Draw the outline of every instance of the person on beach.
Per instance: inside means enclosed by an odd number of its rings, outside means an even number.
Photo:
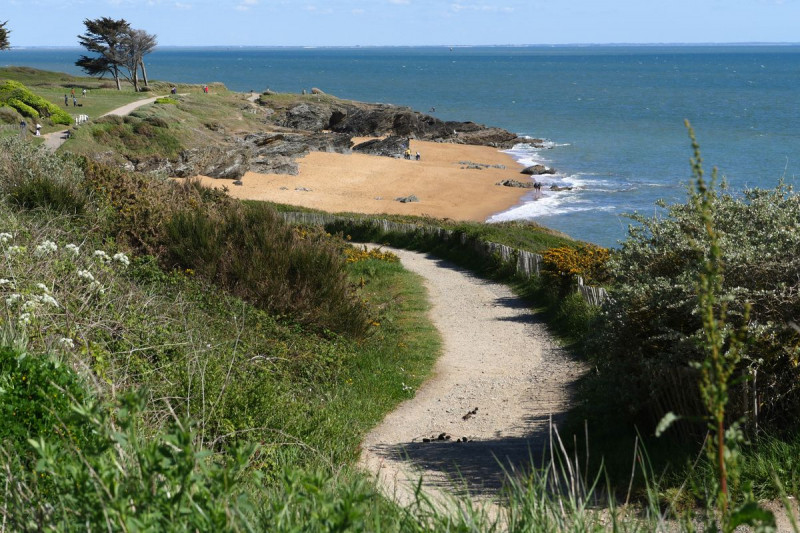
[[[416,161],[420,161],[421,157],[419,152],[417,150],[415,157]]]
[[[404,157],[405,159],[410,160],[411,158],[411,150],[407,148],[404,153]]]

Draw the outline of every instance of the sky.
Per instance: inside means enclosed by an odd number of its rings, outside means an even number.
[[[0,21],[8,21],[11,46],[77,46],[77,35],[84,32],[83,20],[104,17],[127,20],[134,27],[156,34],[161,46],[351,46],[555,44],[664,43],[800,42],[800,0],[104,0],[1,0]]]

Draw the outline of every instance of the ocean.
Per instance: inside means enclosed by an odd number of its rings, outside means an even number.
[[[707,171],[716,166],[735,192],[746,187],[774,188],[781,179],[794,186],[800,173],[800,45],[686,46],[549,46],[499,47],[288,48],[160,48],[146,58],[150,79],[194,83],[222,82],[232,90],[298,92],[316,87],[341,98],[406,105],[446,120],[472,121],[507,129],[520,135],[546,139],[548,148],[536,149],[522,144],[509,152],[523,164],[543,163],[556,169],[557,174],[540,178],[545,185],[542,199],[525,198],[519,205],[489,220],[531,219],[586,241],[615,247],[627,234],[628,213],[657,214],[656,200],[685,201],[690,172],[691,147],[683,119],[688,119],[695,129]],[[11,49],[0,54],[0,65],[20,65],[79,74],[74,64],[81,49]],[[550,192],[550,184],[573,188],[568,191]]]

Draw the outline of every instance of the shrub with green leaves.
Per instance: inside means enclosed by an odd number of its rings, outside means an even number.
[[[615,400],[613,411],[643,422],[643,427],[653,427],[663,414],[671,410],[689,415],[703,412],[696,389],[698,374],[695,363],[702,360],[702,320],[698,312],[697,281],[708,248],[701,236],[705,227],[696,204],[691,201],[666,207],[666,215],[652,218],[634,216],[637,223],[610,262],[612,275],[616,282],[594,350],[592,364],[599,370],[594,384],[604,389],[604,396]],[[745,303],[751,305],[748,327],[750,337],[734,376],[729,408],[734,418],[744,416],[752,426],[769,427],[776,431],[789,431],[800,425],[800,337],[792,324],[800,315],[800,197],[783,183],[772,190],[750,189],[736,195],[725,189],[712,193],[709,201],[713,203],[713,224],[717,231],[723,269],[720,302],[726,302],[728,323],[735,328],[745,320]]]
[[[7,491],[3,511],[5,524],[15,531],[75,531],[82,530],[133,531],[227,531],[251,530],[250,519],[254,511],[244,491],[244,483],[253,478],[253,473],[245,473],[253,448],[234,451],[221,458],[214,458],[194,444],[192,432],[185,422],[173,419],[162,432],[150,436],[143,430],[141,413],[144,408],[144,394],[124,394],[112,405],[89,402],[74,404],[76,424],[95,436],[91,446],[82,447],[78,441],[65,437],[32,436],[29,443],[38,460],[34,470],[0,468],[0,483],[15,490]]]
[[[9,105],[17,109],[22,114],[33,118],[44,117],[49,117],[53,124],[62,124],[67,125],[71,124],[72,120],[71,116],[65,111],[58,106],[39,96],[32,92],[22,84],[11,79],[0,84],[0,102],[5,102]]]
[[[59,155],[54,154],[43,147],[27,143],[17,138],[0,139],[0,191],[8,201],[28,209],[45,208],[57,211],[76,214],[83,212],[90,199],[89,193],[83,185],[83,175],[80,169],[74,162]]]

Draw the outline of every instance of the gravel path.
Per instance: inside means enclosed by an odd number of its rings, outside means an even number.
[[[433,500],[443,502],[448,494],[467,492],[480,501],[492,499],[503,484],[505,468],[523,471],[530,468],[530,458],[541,459],[549,441],[549,418],[558,424],[570,403],[572,386],[584,369],[568,357],[534,313],[504,285],[483,280],[448,262],[415,252],[391,249],[399,256],[404,267],[424,277],[432,307],[431,318],[443,337],[443,353],[435,365],[434,376],[419,389],[413,398],[403,403],[363,440],[361,464],[375,474],[385,493],[404,505],[413,501],[413,486],[422,476],[424,489]],[[443,433],[446,440],[435,440]],[[466,437],[469,442],[455,442]]]

